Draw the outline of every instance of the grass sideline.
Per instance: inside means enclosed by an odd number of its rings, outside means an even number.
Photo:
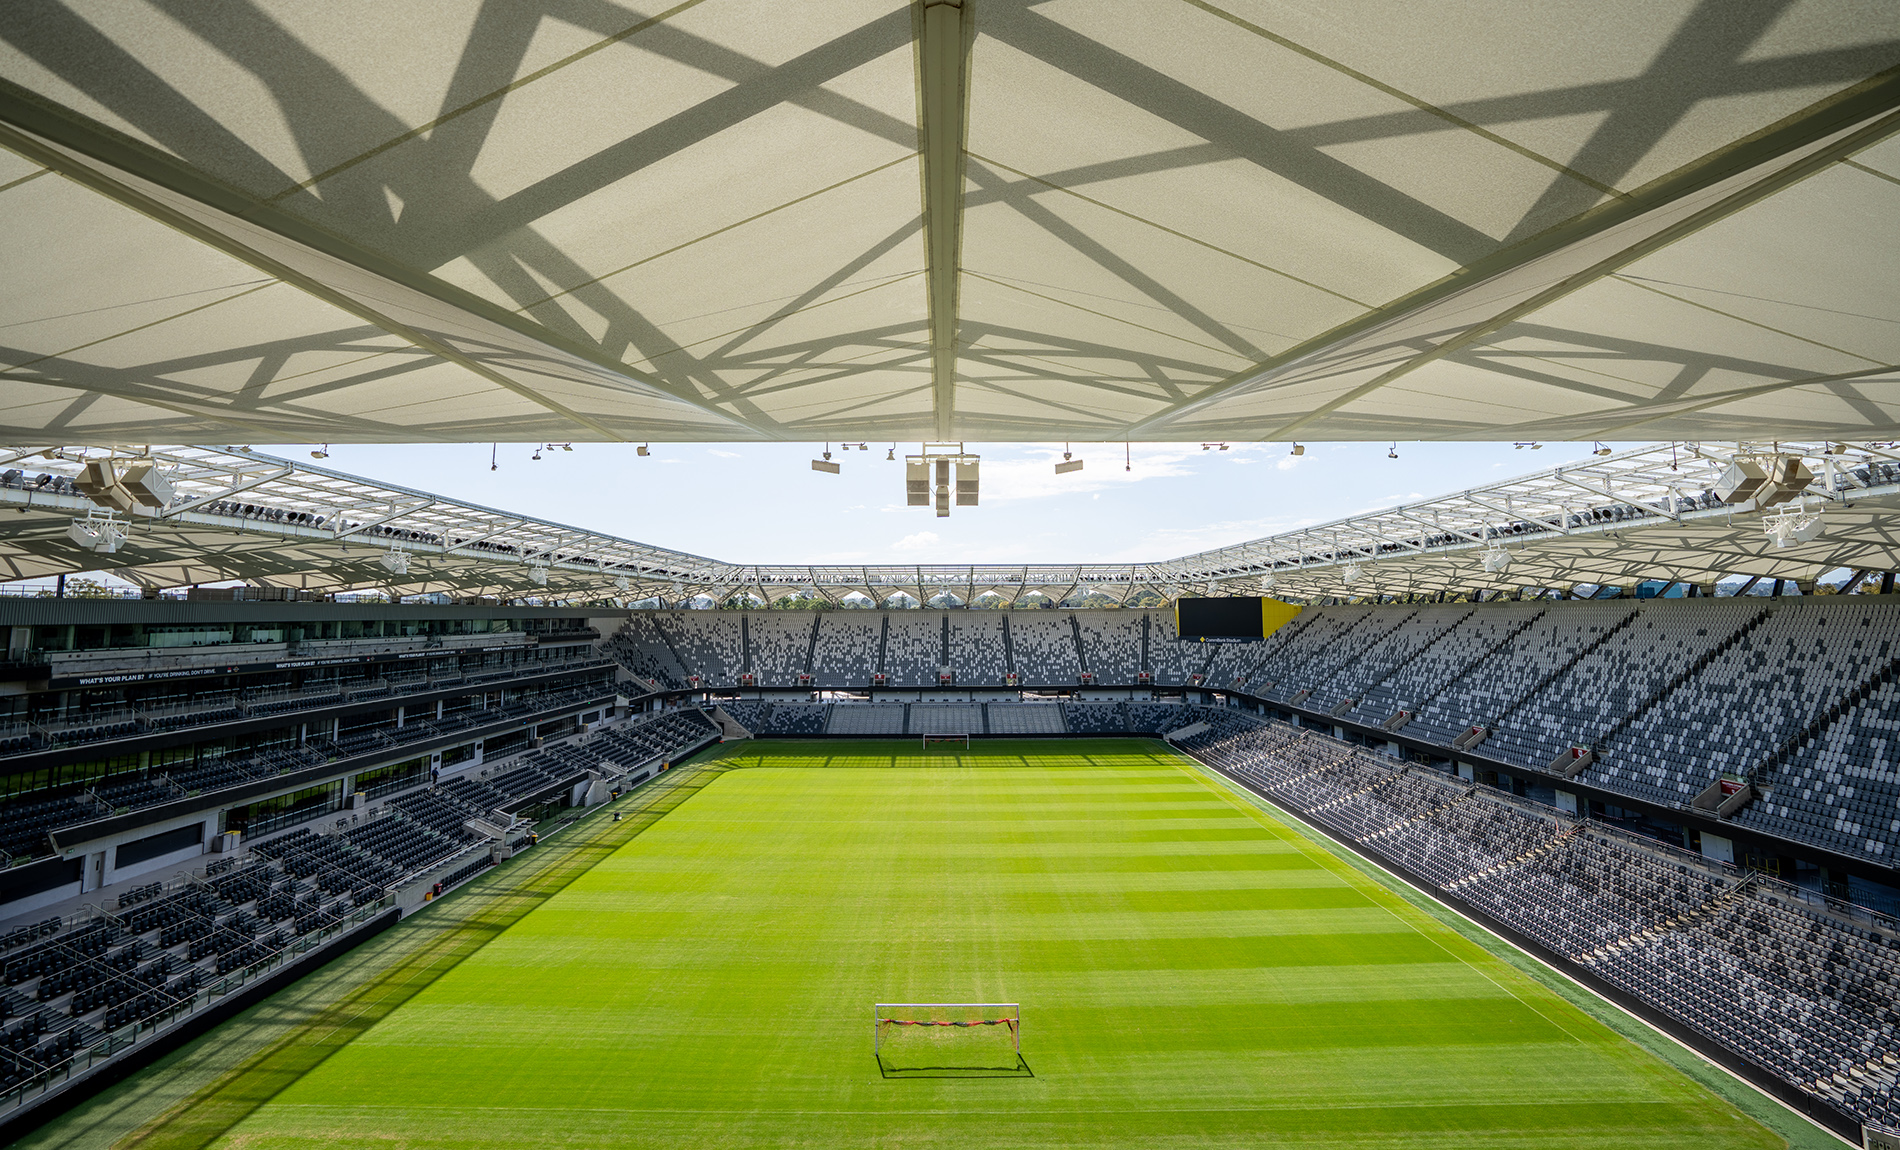
[[[1678,1072],[1684,1051],[1352,855],[1307,834],[1162,744],[1126,740],[1000,741],[922,751],[913,743],[741,743],[684,766],[620,803],[641,812],[621,824],[596,815],[25,1140],[19,1145],[302,1146],[342,1137],[416,1146],[631,1143],[992,1145],[1245,1144],[1777,1146],[1782,1141]],[[878,996],[961,997],[1020,998],[1033,1082],[882,1082],[869,1063],[868,1003]],[[889,771],[967,762],[1023,769]],[[734,1019],[779,1018],[763,1039]],[[484,1071],[443,1079],[443,1064]]]

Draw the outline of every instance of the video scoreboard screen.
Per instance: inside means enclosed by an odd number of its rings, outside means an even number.
[[[1258,641],[1272,634],[1298,614],[1300,607],[1264,597],[1183,597],[1176,601],[1177,634],[1186,641],[1227,643]]]

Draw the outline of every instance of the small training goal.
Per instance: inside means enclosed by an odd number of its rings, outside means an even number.
[[[1015,1071],[1022,1065],[1020,1004],[1014,1003],[874,1003],[874,1055],[886,1071]]]
[[[959,734],[922,734],[922,746],[926,751],[934,743],[955,743],[960,744],[967,749],[970,744],[970,735],[966,733]]]

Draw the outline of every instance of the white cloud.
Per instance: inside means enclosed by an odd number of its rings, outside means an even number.
[[[927,549],[940,543],[939,537],[935,532],[926,531],[914,533],[904,537],[892,545],[892,549],[898,551],[918,551]]]
[[[713,448],[706,449],[710,455],[721,458],[734,459],[743,457],[738,453]]]

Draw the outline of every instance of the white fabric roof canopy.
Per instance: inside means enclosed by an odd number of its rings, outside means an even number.
[[[160,0],[18,0],[0,15],[0,428],[16,442],[889,439],[1882,438],[1900,426],[1900,6],[1863,0],[1566,5],[1350,3],[1311,7],[1241,0],[844,0],[765,8],[735,0],[674,5],[193,5]]]

